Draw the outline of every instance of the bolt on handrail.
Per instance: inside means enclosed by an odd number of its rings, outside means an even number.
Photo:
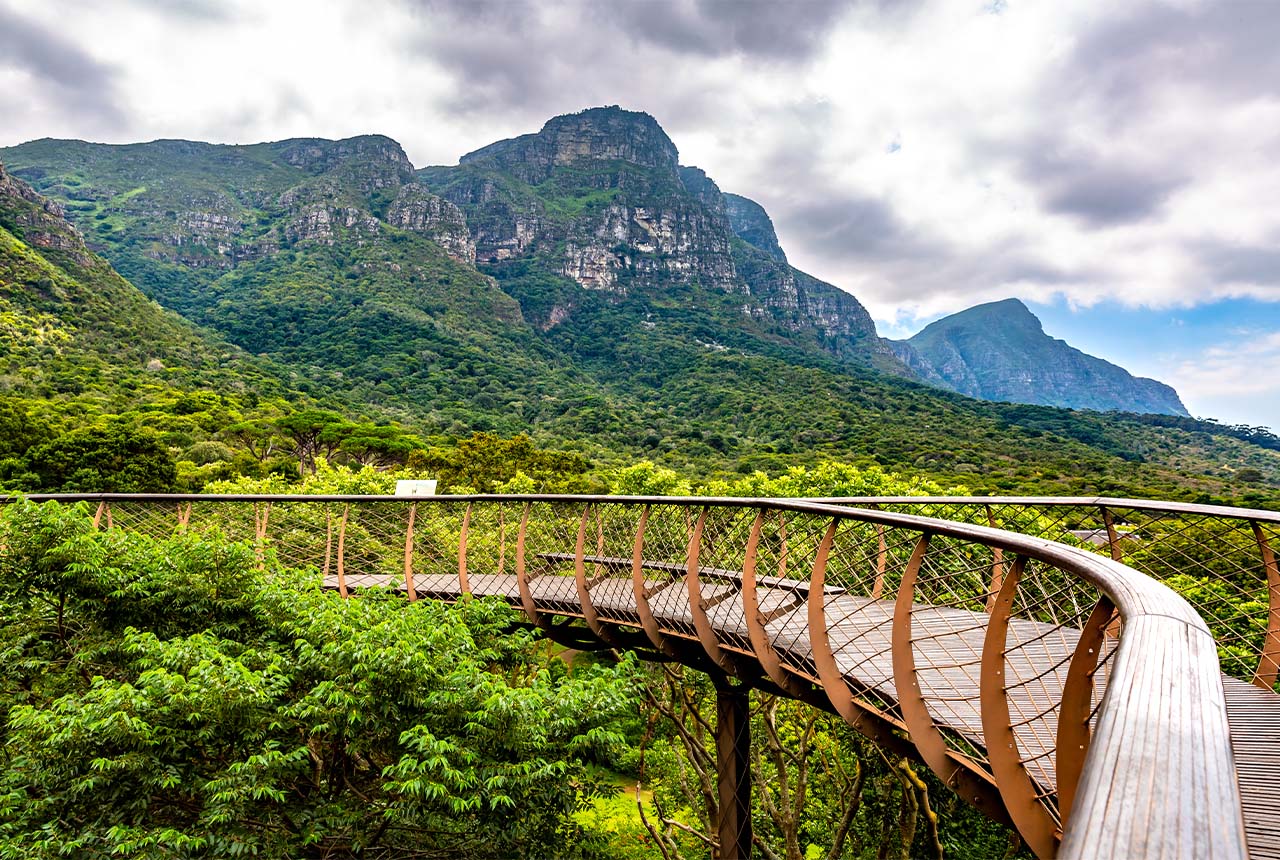
[[[95,519],[102,527],[161,534],[215,527],[255,543],[260,559],[312,566],[344,596],[370,584],[397,587],[410,596],[494,595],[505,599],[551,636],[564,635],[561,619],[580,620],[598,640],[612,647],[637,648],[832,709],[861,732],[896,750],[912,749],[947,784],[971,802],[1013,823],[1039,857],[1159,856],[1244,858],[1247,852],[1216,647],[1209,628],[1185,599],[1152,578],[1090,550],[994,527],[883,510],[799,500],[535,495],[437,497],[57,494],[28,498],[96,504]]]

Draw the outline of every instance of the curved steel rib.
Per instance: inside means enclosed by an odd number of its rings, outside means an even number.
[[[820,683],[837,713],[861,731],[900,751],[905,733],[924,760],[969,801],[1011,818],[1039,856],[1078,857],[1244,858],[1245,836],[1216,647],[1208,628],[1187,602],[1156,581],[1115,560],[1076,547],[979,525],[892,512],[802,501],[538,496],[440,498],[468,505],[457,540],[456,597],[498,595],[541,625],[551,616],[584,619],[594,635],[613,647],[632,647],[637,637],[617,632],[630,624],[670,658],[695,657],[671,642],[699,643],[720,668],[756,667],[784,694],[809,700],[807,682]],[[290,496],[252,497],[94,495],[101,512],[119,508],[115,523],[145,521],[132,509],[153,504],[171,532],[174,502],[250,502],[300,506],[319,513],[294,518],[325,533],[327,502],[343,504],[333,587],[345,593],[370,582],[415,589],[411,533],[386,546],[386,568],[395,574],[347,570],[347,512],[366,502],[410,504],[408,522],[423,530],[437,501],[427,498]],[[676,564],[643,558],[649,506],[660,504],[699,512],[683,567],[687,594],[651,607],[643,578],[646,568],[671,573]],[[525,505],[517,541],[516,575],[468,576],[467,551],[473,507],[517,502]],[[590,562],[601,571],[630,571],[632,589],[595,589],[586,576],[586,531],[592,512],[608,506],[642,506],[631,557],[605,557],[603,531]],[[701,550],[710,510],[729,506],[755,516],[749,536],[740,548],[717,536],[716,562],[738,568],[703,568]],[[757,568],[763,524],[771,512],[791,517],[780,538],[779,577],[761,577]],[[566,530],[553,516],[531,520],[531,511],[541,502],[582,506],[572,556],[553,544]],[[572,558],[573,574],[530,588],[526,541],[536,531],[549,567]],[[807,592],[806,606],[788,604],[768,619],[760,610],[761,589]],[[718,586],[714,611],[704,602],[701,581],[709,576]],[[814,560],[806,582],[791,577],[809,552]],[[1124,544],[1114,521],[1108,518],[1108,549]],[[368,535],[360,542],[361,565],[378,549]],[[282,561],[320,566],[320,559],[300,555]],[[994,500],[981,500],[986,519],[995,523]],[[1112,500],[1090,500],[1095,508],[1124,509]],[[219,504],[201,504],[201,515],[216,518]],[[189,531],[203,527],[198,517],[181,525]],[[1096,707],[1094,685],[1106,690]],[[1111,626],[1113,605],[1121,625]]]

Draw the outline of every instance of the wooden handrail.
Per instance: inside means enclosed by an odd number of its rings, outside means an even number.
[[[394,496],[42,494],[27,497],[35,501],[164,504],[170,512],[175,502],[343,503],[344,515],[339,535],[338,565],[343,591],[348,585],[344,564],[345,511],[365,503],[415,505],[421,523],[435,504],[459,505],[561,503],[583,510],[575,553],[576,585],[584,616],[595,634],[616,647],[628,647],[594,605],[583,568],[587,562],[631,570],[636,559],[585,554],[585,537],[589,511],[597,506],[674,507],[701,512],[690,541],[686,574],[692,603],[699,600],[698,577],[704,574],[698,554],[708,510],[718,508],[791,513],[832,522],[820,551],[822,565],[838,536],[833,524],[853,522],[894,529],[986,547],[1011,557],[1041,563],[1092,585],[1118,610],[1123,631],[1109,666],[1105,695],[1095,717],[1092,737],[1072,795],[1070,820],[1057,855],[1068,858],[1156,856],[1170,858],[1244,858],[1246,854],[1243,820],[1215,642],[1207,626],[1186,600],[1161,583],[1113,559],[1061,543],[991,527],[822,501],[765,499],[579,496],[554,495],[399,497]],[[895,674],[904,685],[922,668],[899,650],[911,647],[913,593],[924,551],[916,549],[909,580],[899,589],[894,617]],[[940,772],[966,778],[956,754],[939,747],[922,697],[910,698],[911,722],[930,744],[926,760]],[[694,609],[699,638],[713,661],[729,671],[743,659],[742,646],[723,641],[704,605]],[[1049,502],[1239,516],[1240,509],[1103,499],[1039,500]],[[826,629],[824,603],[829,593],[816,567],[809,598],[809,621]],[[875,499],[875,504],[951,502],[1001,504],[1004,499],[936,499],[907,497]],[[1280,522],[1280,514],[1249,511],[1251,521]],[[850,722],[863,720],[865,709],[841,709]],[[708,577],[741,572],[712,567],[705,570]],[[1043,856],[1052,851],[1052,840],[1036,848]],[[459,555],[460,572],[467,569],[464,550]],[[1016,578],[1002,590],[1002,595],[1016,588]],[[829,662],[821,680],[831,683]],[[1007,500],[1031,504],[1030,497]],[[460,589],[468,590],[464,571]]]

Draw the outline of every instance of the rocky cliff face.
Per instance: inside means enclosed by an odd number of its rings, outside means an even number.
[[[745,241],[758,249],[762,250],[781,263],[787,263],[787,258],[778,241],[772,221],[762,206],[750,199],[734,194],[724,194],[724,200],[728,217],[735,233]]]
[[[580,288],[622,300],[637,295],[656,296],[691,285],[738,297],[739,313],[778,333],[839,357],[874,362],[902,376],[908,373],[885,343],[877,337],[870,316],[852,296],[789,267],[767,214],[753,201],[726,193],[700,168],[678,165],[676,148],[651,116],[612,108],[599,108],[549,121],[540,132],[497,143],[463,157],[457,168],[428,168],[418,173],[425,185],[463,210],[476,246],[476,260],[501,279],[514,270],[526,275],[530,267],[569,279]],[[583,301],[565,293],[555,301],[535,301],[543,311],[532,316],[544,329],[565,323]]]
[[[36,193],[28,184],[9,175],[0,163],[0,225],[29,245],[41,249],[67,252],[87,266],[90,256],[79,231],[65,221],[65,212],[59,204]]]
[[[455,260],[473,265],[476,258],[476,248],[462,212],[455,205],[427,191],[425,187],[415,183],[403,186],[386,213],[386,221],[393,226],[420,234],[435,241]]]
[[[726,219],[725,223],[733,230],[732,224],[728,220],[728,214],[726,210],[726,202],[728,195],[724,194],[715,182],[701,169],[696,167],[680,166],[677,171],[683,188],[716,217]]]
[[[901,358],[926,381],[980,399],[1099,410],[1178,415],[1188,414],[1174,389],[1155,380],[1133,376],[1122,368],[1084,353],[1045,334],[1040,322],[1019,300],[1010,300],[980,305],[931,324],[909,340],[895,344]]]
[[[626,292],[622,279],[657,281],[668,277],[683,283],[697,280],[706,285],[727,291],[741,291],[743,286],[736,276],[728,235],[721,229],[715,217],[704,208],[677,203],[646,206],[615,202],[588,218],[576,219],[569,228],[564,242],[565,261],[559,272],[586,288]]]
[[[539,132],[495,143],[463,156],[459,163],[477,169],[495,169],[509,174],[530,185],[538,185],[548,179],[556,167],[569,166],[581,163],[618,161],[664,173],[675,179],[678,153],[674,144],[651,116],[614,107],[604,107],[556,117],[548,121]]]

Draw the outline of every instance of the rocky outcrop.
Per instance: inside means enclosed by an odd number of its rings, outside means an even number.
[[[547,121],[539,132],[497,142],[463,156],[459,164],[482,170],[491,169],[507,173],[530,185],[537,185],[549,178],[556,167],[583,162],[619,161],[676,175],[678,153],[675,145],[651,116],[611,106],[585,110],[578,113],[559,116]]]
[[[66,222],[63,208],[59,204],[40,195],[26,183],[8,174],[0,163],[0,225],[30,246],[41,249],[65,252],[81,265],[89,265],[91,256],[79,231]]]
[[[359,208],[332,206],[318,203],[307,205],[296,212],[283,228],[284,239],[289,243],[306,242],[315,242],[332,245],[344,238],[355,238],[359,243],[379,236],[379,223],[376,218]]]
[[[680,166],[678,169],[681,182],[685,190],[715,215],[726,219],[727,224],[729,216],[726,211],[726,195],[722,192],[716,183],[702,170],[696,167]]]
[[[734,194],[724,194],[724,203],[732,229],[741,238],[753,246],[764,251],[779,262],[786,263],[787,259],[778,241],[772,221],[762,206],[751,199]]]
[[[541,207],[530,197],[513,195],[511,189],[496,178],[483,173],[459,170],[455,168],[427,168],[419,173],[420,181],[461,210],[475,248],[475,261],[479,263],[497,263],[520,256],[530,249],[542,226]]]
[[[880,355],[892,355],[893,351],[888,342],[878,337],[875,325],[869,313],[853,295],[832,285],[791,267],[795,277],[798,308],[803,319],[829,338],[849,338],[874,344],[874,350]]]
[[[402,147],[396,141],[381,135],[365,135],[337,141],[318,139],[291,139],[270,145],[282,161],[313,175],[330,174],[341,171],[344,180],[366,194],[378,189],[393,188],[412,181],[413,167]]]
[[[173,228],[164,235],[164,246],[153,251],[153,256],[186,265],[230,268],[234,262],[237,239],[244,230],[244,222],[234,214],[208,210],[195,210],[176,213]]]
[[[569,228],[565,243],[565,263],[560,272],[586,288],[621,291],[620,278],[667,278],[686,283],[696,279],[704,285],[727,291],[746,291],[746,285],[736,277],[729,236],[716,222],[716,218],[703,207],[674,204],[667,207],[613,204],[597,215],[575,221]]]
[[[942,387],[980,399],[1097,410],[1179,415],[1189,414],[1174,389],[1155,380],[1132,376],[1123,368],[1085,353],[1045,334],[1039,320],[1018,299],[1007,300],[977,306],[932,323],[912,338],[896,345],[899,356],[923,378]]]
[[[415,183],[404,186],[387,211],[384,219],[393,226],[425,236],[440,245],[453,259],[472,265],[476,259],[476,246],[469,231],[464,215],[457,206],[428,191],[425,187]]]

